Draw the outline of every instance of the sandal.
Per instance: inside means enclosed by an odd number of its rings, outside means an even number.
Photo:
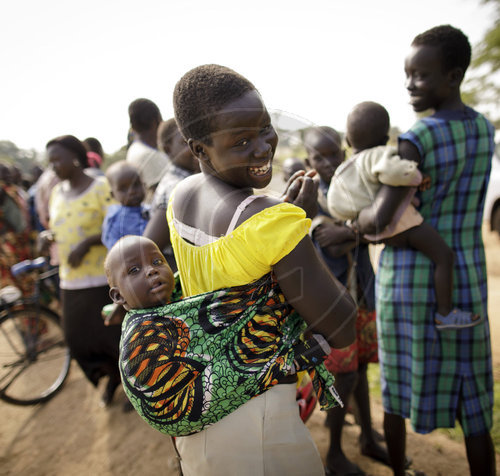
[[[483,319],[483,317],[468,311],[464,311],[457,308],[454,308],[447,316],[443,316],[437,312],[435,315],[435,322],[437,330],[454,330],[466,328],[473,327],[479,324]]]

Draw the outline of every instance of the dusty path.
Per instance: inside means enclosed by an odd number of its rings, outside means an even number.
[[[17,407],[0,402],[0,475],[63,476],[98,475],[156,475],[173,476],[177,474],[175,470],[175,460],[169,439],[149,427],[134,413],[123,413],[121,408],[125,398],[121,392],[111,408],[105,410],[99,406],[99,393],[89,385],[78,368],[73,364],[70,377],[62,392],[47,404],[34,407]],[[414,460],[414,466],[430,475],[458,476],[468,474],[463,445],[452,441],[438,431],[424,437],[410,432],[408,440],[408,452]],[[489,305],[496,380],[500,380],[500,237],[485,231],[490,295]],[[355,426],[346,427],[344,439],[346,454],[372,476],[387,476],[391,474],[388,468],[360,455],[356,445],[359,429]],[[324,414],[316,410],[308,424],[323,456],[328,443],[327,431],[323,424]],[[382,408],[379,401],[373,401],[373,415],[375,428],[381,431]],[[500,468],[500,455],[497,455],[497,467]]]

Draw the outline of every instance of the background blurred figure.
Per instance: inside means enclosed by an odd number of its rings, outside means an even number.
[[[146,203],[150,203],[157,185],[161,179],[168,164],[168,160],[165,153],[158,150],[157,143],[157,131],[162,118],[160,111],[157,105],[149,99],[140,98],[135,100],[130,104],[128,109],[130,121],[130,125],[133,132],[133,141],[128,148],[127,153],[126,160],[138,169],[142,180],[146,189]]]
[[[14,277],[10,271],[11,266],[20,261],[32,258],[32,251],[30,243],[30,233],[29,214],[26,201],[22,200],[21,196],[16,185],[12,183],[12,176],[11,167],[6,164],[0,163],[0,288],[10,285],[20,288],[23,293],[30,293],[32,290],[33,281],[31,277],[27,275],[21,279]]]
[[[287,183],[291,176],[296,172],[300,170],[306,170],[306,166],[303,160],[295,157],[289,157],[284,160],[282,164],[282,176],[285,183]]]
[[[34,165],[31,171],[31,184],[27,192],[28,194],[28,205],[30,216],[30,222],[32,230],[36,232],[40,232],[44,229],[40,222],[37,211],[36,212],[35,199],[36,192],[38,185],[38,180],[44,171],[39,165]]]
[[[54,187],[51,195],[49,207],[50,216],[49,225],[50,233],[45,232],[45,242],[53,239],[57,244],[60,263],[59,269],[63,324],[66,341],[74,357],[90,382],[96,386],[102,377],[108,376],[109,380],[102,398],[104,404],[108,405],[111,401],[115,390],[120,383],[118,360],[120,330],[118,326],[105,327],[101,315],[102,308],[111,302],[103,266],[107,249],[101,244],[101,234],[102,224],[108,207],[112,202],[109,184],[106,179],[95,179],[84,172],[87,162],[87,152],[83,144],[74,136],[67,135],[53,139],[47,143],[47,154],[50,163],[61,182]]]
[[[145,194],[144,188],[137,169],[124,160],[113,163],[107,170],[105,174],[111,188],[112,196],[118,203],[110,206],[105,217],[102,228],[102,242],[108,250],[122,237],[126,235],[142,235],[149,219],[149,207],[142,205]]]
[[[102,164],[104,160],[104,153],[103,148],[99,140],[93,137],[89,137],[82,141],[87,151],[87,161],[88,165],[85,172],[93,176],[100,176],[105,175],[101,169]]]
[[[311,235],[317,250],[332,273],[350,292],[357,304],[356,339],[352,344],[344,348],[332,350],[324,364],[335,375],[337,392],[345,403],[353,396],[357,411],[361,432],[359,440],[362,454],[388,464],[388,454],[377,442],[372,427],[367,373],[368,363],[377,361],[377,340],[375,314],[374,274],[370,260],[367,244],[356,242],[354,233],[341,222],[333,219],[329,213],[326,197],[335,171],[344,161],[345,155],[340,134],[330,127],[325,126],[310,129],[306,134],[304,140],[307,155],[306,164],[318,172],[320,179],[318,194],[318,202],[319,214],[312,220]],[[366,474],[345,456],[341,443],[347,407],[336,407],[329,410],[326,423],[330,430],[330,443],[326,459],[326,475],[337,474],[361,475]]]
[[[194,157],[179,130],[174,118],[172,118],[161,123],[158,129],[158,146],[169,158],[169,164],[155,192],[150,215],[151,219],[144,233],[144,235],[153,240],[163,252],[171,268],[175,272],[177,268],[170,243],[169,230],[166,218],[166,213],[170,196],[173,190],[178,183],[185,178],[200,171],[198,159]]]

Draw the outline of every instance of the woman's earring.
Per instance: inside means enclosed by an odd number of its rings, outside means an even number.
[[[73,164],[75,167],[79,167],[80,166],[80,162],[76,159],[73,160]]]

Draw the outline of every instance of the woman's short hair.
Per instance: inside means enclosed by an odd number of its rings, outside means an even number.
[[[465,74],[471,60],[471,47],[468,38],[461,30],[449,25],[441,25],[432,28],[416,36],[412,42],[412,46],[433,46],[441,49],[444,69],[448,71],[456,67],[461,68]]]
[[[207,64],[195,68],[187,72],[176,84],[173,97],[175,118],[182,134],[186,140],[190,139],[210,141],[210,135],[213,131],[213,120],[217,112],[229,103],[239,98],[245,93],[256,89],[254,85],[243,76],[229,68],[214,64]]]

